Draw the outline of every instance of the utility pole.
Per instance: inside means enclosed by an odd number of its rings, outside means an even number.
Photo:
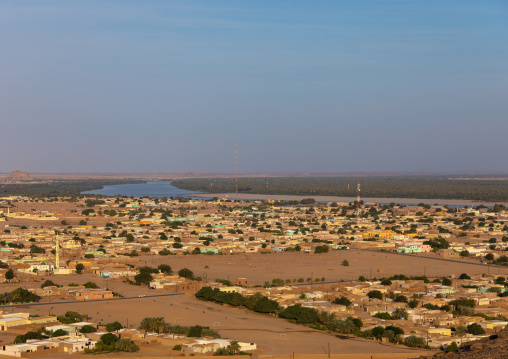
[[[59,238],[57,233],[56,237],[55,250],[55,268],[58,272],[59,266]]]

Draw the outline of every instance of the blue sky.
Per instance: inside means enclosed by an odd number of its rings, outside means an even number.
[[[0,173],[17,169],[34,172],[234,172],[235,141],[239,143],[239,172],[478,172],[508,172],[507,140],[508,119],[508,1],[272,1],[0,1]]]

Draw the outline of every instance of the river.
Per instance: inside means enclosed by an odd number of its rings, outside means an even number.
[[[188,196],[199,193],[198,192],[180,189],[171,185],[172,181],[152,181],[154,182],[149,182],[133,184],[107,185],[100,189],[81,192],[83,194],[87,194],[111,196],[116,196],[118,195],[132,197],[158,197],[160,198],[165,197]]]
[[[82,194],[97,194],[109,196],[114,196],[119,195],[131,197],[171,197],[182,196],[197,199],[206,199],[216,197],[234,200],[237,196],[233,193],[201,193],[188,190],[180,189],[171,185],[172,181],[154,181],[145,183],[133,184],[110,185],[105,186],[101,189],[82,192]],[[361,198],[364,202],[368,203],[387,204],[392,202],[397,204],[414,205],[419,203],[445,205],[452,207],[477,206],[481,204],[490,207],[494,206],[494,202],[464,200],[456,199],[425,199],[403,198]],[[346,203],[355,201],[356,197],[315,196],[272,195],[244,193],[238,193],[238,199],[251,201],[254,200],[294,200],[299,201],[305,198],[313,198],[318,202],[331,202]],[[502,202],[496,202],[504,205],[508,206],[508,203]]]

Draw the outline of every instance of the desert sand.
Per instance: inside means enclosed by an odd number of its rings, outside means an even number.
[[[324,277],[326,281],[356,280],[361,275],[368,277],[384,277],[399,274],[435,277],[449,276],[453,274],[458,276],[462,273],[475,274],[508,274],[508,268],[496,266],[477,265],[472,262],[464,260],[459,263],[452,261],[447,261],[430,258],[379,252],[350,250],[348,251],[335,251],[319,254],[307,254],[294,252],[263,254],[241,254],[217,256],[206,255],[192,256],[152,256],[138,257],[142,260],[146,260],[148,265],[156,266],[162,263],[169,264],[175,271],[185,267],[194,271],[195,275],[214,280],[218,278],[233,280],[240,277],[247,278],[250,284],[262,284],[275,278],[289,279],[308,278],[320,278]],[[341,264],[343,260],[349,260],[349,266],[345,267]]]

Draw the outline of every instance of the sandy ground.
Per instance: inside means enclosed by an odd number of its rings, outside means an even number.
[[[89,321],[96,323],[107,323],[117,320],[130,327],[137,327],[144,317],[163,316],[170,324],[189,325],[206,325],[219,330],[222,337],[257,343],[261,354],[324,354],[329,342],[332,353],[359,354],[358,359],[368,359],[372,353],[410,353],[410,357],[419,356],[407,348],[386,346],[373,341],[360,339],[340,339],[328,334],[301,326],[294,325],[284,320],[234,308],[198,301],[191,295],[149,298],[138,298],[139,294],[161,294],[166,292],[130,285],[117,280],[105,280],[91,274],[46,277],[60,284],[77,283],[81,284],[90,280],[102,287],[108,287],[132,299],[118,301],[94,302],[76,302],[68,304],[56,304],[57,298],[52,298],[51,302],[38,306],[4,307],[5,312],[27,311],[33,314],[46,315],[50,313],[59,315],[71,310],[90,315]],[[356,279],[360,275],[369,275],[371,270],[373,276],[385,276],[398,273],[434,276],[465,273],[471,274],[487,272],[489,268],[465,263],[457,263],[385,253],[357,251],[335,251],[325,254],[282,253],[278,254],[244,254],[217,256],[146,256],[147,265],[153,266],[166,262],[176,270],[187,267],[194,271],[196,275],[206,275],[209,279],[246,277],[254,285],[277,277],[287,279],[314,277],[324,277],[328,280],[345,280]],[[0,291],[5,292],[21,285],[12,283],[1,285]],[[490,268],[490,272],[508,275],[508,268]],[[28,287],[39,287],[40,283],[22,282]],[[340,264],[346,258],[351,266],[345,267]],[[13,339],[0,334],[0,340],[8,341]],[[43,298],[42,302],[47,302],[50,298]]]
[[[189,326],[197,324],[213,327],[218,330],[222,337],[257,343],[261,354],[284,354],[293,352],[302,354],[323,353],[329,342],[332,353],[395,353],[414,352],[404,347],[385,346],[371,340],[357,339],[340,339],[322,332],[290,323],[282,319],[259,314],[242,309],[232,308],[211,303],[198,301],[191,294],[179,296],[154,298],[146,297],[119,301],[78,303],[57,305],[51,303],[41,306],[23,306],[15,309],[36,314],[47,315],[50,308],[54,314],[64,313],[69,310],[73,310],[90,315],[89,321],[96,323],[101,322],[111,322],[117,320],[127,326],[127,319],[130,327],[137,327],[144,317],[163,316],[169,323]]]
[[[388,203],[409,204],[416,204],[423,203],[432,205],[436,204],[440,205],[475,206],[482,204],[486,206],[494,206],[494,202],[479,201],[448,199],[425,199],[403,198],[382,198],[362,197],[361,199],[366,203],[379,203],[384,204]],[[347,203],[356,201],[356,197],[321,196],[313,196],[309,195],[305,196],[280,195],[252,194],[238,193],[238,200],[280,200],[289,201],[293,200],[300,201],[306,198],[312,198],[319,202],[330,202]],[[201,198],[211,198],[216,197],[221,198],[236,199],[236,193],[213,193],[205,194],[193,194],[192,197]],[[495,202],[500,204],[508,205],[508,202]]]
[[[237,278],[247,278],[251,284],[261,284],[274,278],[290,279],[307,278],[324,278],[328,281],[347,280],[356,280],[361,275],[368,277],[383,277],[397,274],[414,275],[426,275],[430,277],[448,276],[454,274],[458,276],[462,273],[475,274],[491,273],[508,275],[508,268],[503,267],[485,266],[475,265],[466,261],[460,263],[445,261],[422,257],[406,256],[389,253],[349,250],[351,251],[334,251],[321,254],[288,253],[217,255],[213,256],[203,255],[138,257],[151,266],[156,266],[162,263],[169,264],[175,272],[184,267],[191,269],[195,275],[209,280],[222,279],[228,279],[232,281]],[[346,268],[340,264],[347,259],[350,265]]]

